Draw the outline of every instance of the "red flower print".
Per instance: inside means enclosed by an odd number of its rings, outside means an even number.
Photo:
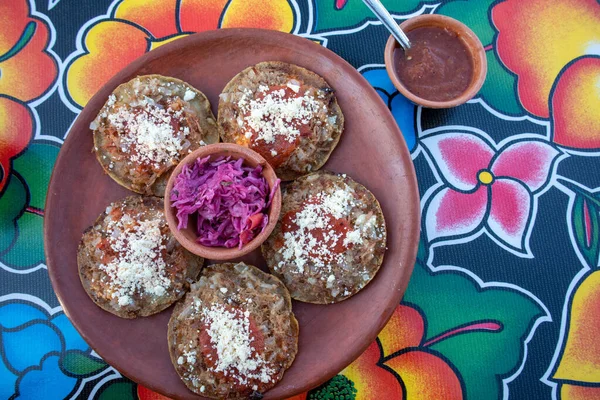
[[[27,146],[33,134],[33,122],[30,111],[27,107],[20,103],[5,97],[0,97],[0,193],[2,193],[12,169],[12,159],[19,155]]]
[[[55,60],[47,51],[47,47],[50,41],[50,31],[47,25],[43,20],[31,16],[29,4],[26,0],[0,1],[0,165],[0,194],[5,187],[12,169],[12,160],[26,148],[33,135],[33,119],[30,110],[25,103],[36,99],[43,95],[50,86],[55,82],[57,75],[57,66]]]
[[[46,50],[50,40],[49,28],[43,20],[30,16],[29,4],[26,0],[0,1],[0,60],[0,94],[4,94],[26,102],[33,100],[41,96],[54,82],[57,76],[57,66],[55,60]]]

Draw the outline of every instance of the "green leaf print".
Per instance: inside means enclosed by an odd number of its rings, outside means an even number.
[[[14,243],[17,233],[17,226],[16,222],[18,218],[22,213],[25,207],[27,199],[27,194],[24,183],[19,177],[12,175],[4,192],[0,197],[0,261],[2,257]]]
[[[0,252],[0,261],[12,268],[21,270],[33,267],[44,262],[43,233],[43,219],[45,199],[52,169],[59,150],[56,146],[40,143],[33,143],[13,163],[13,173],[6,189],[0,198]]]
[[[121,380],[117,380],[113,381],[110,381],[104,386],[96,397],[97,400],[137,400],[138,397],[136,393],[136,386],[133,382],[129,381]]]
[[[313,2],[316,15],[316,25],[313,33],[336,30],[353,28],[369,20],[374,21],[378,19],[375,16],[362,0],[314,0]],[[405,15],[412,13],[420,9],[423,5],[430,4],[437,4],[440,0],[405,0],[401,1],[387,0],[382,0],[382,2],[391,13]]]
[[[26,151],[13,162],[13,169],[19,173],[27,183],[31,197],[29,205],[42,210],[44,207],[47,190],[53,167],[59,151],[58,146],[37,143],[33,143],[28,147]]]
[[[66,372],[77,377],[84,377],[94,375],[107,367],[106,363],[100,359],[91,356],[78,350],[70,350],[65,353],[61,360],[61,368]]]

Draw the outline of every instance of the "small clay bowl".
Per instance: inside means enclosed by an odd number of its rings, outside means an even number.
[[[263,168],[263,174],[271,190],[278,179],[275,172],[265,159],[253,150],[239,145],[226,143],[218,143],[204,146],[186,156],[176,167],[168,180],[164,198],[165,214],[169,227],[177,241],[190,252],[210,260],[226,260],[238,258],[258,248],[268,237],[275,227],[281,210],[281,189],[277,190],[268,211],[269,222],[262,232],[241,248],[210,247],[202,245],[195,240],[199,237],[195,230],[196,223],[191,220],[186,229],[178,230],[178,221],[175,208],[171,206],[170,194],[177,177],[185,165],[195,162],[199,158],[210,156],[211,160],[222,156],[229,157],[235,160],[243,158],[247,166],[255,167],[260,164]]]
[[[407,20],[399,25],[405,32],[409,32],[414,29],[421,27],[434,27],[447,28],[456,33],[466,46],[470,54],[473,66],[473,76],[470,84],[464,92],[459,96],[451,100],[445,101],[438,101],[428,100],[418,96],[409,91],[403,84],[398,75],[394,66],[394,51],[399,45],[392,35],[389,38],[385,50],[385,63],[387,71],[394,85],[399,91],[403,95],[414,103],[429,108],[450,108],[463,104],[475,96],[482,86],[485,80],[487,71],[487,62],[485,50],[481,42],[474,32],[464,24],[457,20],[446,16],[434,14],[424,14]]]

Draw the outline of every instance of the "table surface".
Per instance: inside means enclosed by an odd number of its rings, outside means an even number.
[[[477,98],[452,110],[430,110],[412,105],[393,88],[382,62],[387,33],[360,0],[127,0],[78,2],[66,0],[6,0],[0,2],[0,398],[161,399],[159,395],[126,379],[92,352],[64,315],[51,287],[44,258],[42,233],[46,192],[53,164],[71,124],[91,96],[114,74],[142,54],[172,40],[209,29],[233,27],[260,27],[294,33],[324,45],[348,60],[373,85],[392,112],[406,139],[418,176],[422,206],[421,244],[410,286],[387,326],[363,355],[328,383],[294,399],[547,399],[600,399],[600,343],[595,335],[600,325],[600,191],[600,23],[599,0],[412,0],[382,1],[398,21],[423,13],[439,13],[459,19],[476,32],[487,50],[488,76]]]

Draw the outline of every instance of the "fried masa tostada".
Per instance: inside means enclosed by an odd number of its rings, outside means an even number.
[[[371,192],[345,174],[335,174],[325,170],[298,179],[284,188],[281,216],[274,230],[262,247],[262,252],[272,273],[281,279],[289,290],[293,298],[300,301],[323,304],[339,302],[355,294],[368,284],[382,264],[386,243],[386,230],[384,218],[380,205]]]
[[[241,263],[225,263],[206,267],[198,282],[194,283],[185,298],[176,305],[168,325],[168,345],[173,365],[187,387],[194,392],[208,397],[220,399],[260,399],[263,393],[280,381],[285,371],[292,363],[296,355],[299,330],[298,323],[293,314],[289,293],[279,279],[252,266]]]
[[[103,168],[115,181],[128,189],[141,194],[163,196],[168,178],[173,169],[185,155],[205,144],[217,143],[219,139],[217,125],[208,100],[204,94],[190,85],[178,79],[156,75],[146,75],[137,77],[117,87],[111,95],[90,126],[93,131],[96,156]]]
[[[275,169],[279,179],[290,180],[317,170],[323,166],[340,139],[344,124],[344,118],[333,90],[322,77],[313,72],[298,66],[281,62],[272,61],[259,63],[244,70],[234,77],[227,85],[220,96],[218,111],[219,133],[223,141],[247,146],[261,154]]]
[[[79,245],[77,258],[80,278],[86,292],[97,305],[105,310],[123,318],[132,318],[154,314],[166,308],[182,297],[189,288],[190,282],[195,281],[202,267],[204,260],[188,252],[176,240],[168,228],[164,214],[162,200],[155,197],[144,197],[136,195],[112,203],[84,233]]]

